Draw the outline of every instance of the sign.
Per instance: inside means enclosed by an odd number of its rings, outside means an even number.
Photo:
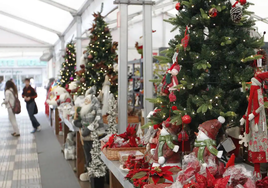
[[[42,73],[42,69],[0,69],[0,74],[1,76],[6,75],[41,75]]]
[[[41,61],[38,59],[30,59],[24,58],[26,59],[0,59],[0,67],[40,67],[40,66],[42,67],[47,66],[47,62],[45,61]]]

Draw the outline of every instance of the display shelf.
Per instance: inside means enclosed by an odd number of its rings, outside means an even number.
[[[108,160],[106,156],[101,152],[101,158],[106,165],[110,171],[111,172],[110,177],[111,177],[110,182],[110,187],[113,188],[121,188],[118,185],[118,183],[119,181],[123,188],[132,188],[134,187],[129,181],[125,179],[125,177],[127,174],[127,173],[120,170],[119,165],[120,167],[120,162],[118,161],[112,161]],[[114,179],[112,178],[116,178],[116,180]]]

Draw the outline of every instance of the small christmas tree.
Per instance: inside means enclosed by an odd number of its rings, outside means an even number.
[[[117,133],[116,124],[117,124],[116,120],[117,112],[116,114],[117,110],[117,103],[115,99],[113,94],[110,94],[109,99],[109,108],[108,115],[109,113],[108,118],[108,132],[109,134],[113,134]]]
[[[65,58],[65,62],[62,63],[62,67],[60,71],[60,81],[59,85],[64,88],[68,86],[68,84],[74,80],[75,73],[76,67],[76,55],[75,46],[73,42],[71,41],[66,45],[66,49],[64,57]]]
[[[91,132],[91,137],[93,141],[92,148],[90,152],[91,154],[92,160],[90,164],[89,163],[88,172],[89,177],[95,177],[97,178],[104,177],[106,173],[106,167],[104,163],[103,162],[100,157],[101,155],[101,146],[100,141],[98,137],[97,131],[96,129]]]
[[[114,69],[114,65],[116,64],[118,60],[116,51],[118,44],[117,42],[112,42],[112,37],[109,29],[107,24],[104,19],[101,15],[102,10],[101,12],[95,13],[93,15],[95,19],[92,27],[90,30],[91,33],[89,46],[87,48],[87,53],[86,64],[82,67],[86,69],[82,72],[76,80],[80,81],[79,88],[76,94],[81,95],[79,94],[84,94],[87,89],[95,85],[97,89],[97,96],[100,92],[106,75],[110,76],[109,77],[110,84],[110,90],[117,98],[118,88],[118,75]]]

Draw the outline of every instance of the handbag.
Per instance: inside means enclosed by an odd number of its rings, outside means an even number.
[[[14,107],[12,109],[12,105],[11,105],[9,101],[10,108],[11,107],[14,114],[20,114],[21,110],[20,100],[19,102],[18,96],[15,95],[13,91],[10,92],[12,92],[15,99],[14,103]]]

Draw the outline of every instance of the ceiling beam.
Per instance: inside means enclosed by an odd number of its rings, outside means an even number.
[[[80,8],[76,14],[77,16],[81,16],[84,12],[90,5],[94,0],[87,0],[84,4],[81,9]],[[69,25],[62,34],[61,36],[65,36],[74,25],[76,22],[76,18],[74,14],[73,17],[74,15],[73,19]],[[60,40],[59,38],[55,44],[55,47],[60,41]]]
[[[261,21],[267,24],[268,24],[268,20],[266,20],[266,19],[261,17],[254,14],[250,15],[257,20],[260,21]]]
[[[74,9],[59,3],[52,0],[38,0],[43,2],[45,3],[53,6],[68,12],[72,14],[76,14],[78,12]]]
[[[161,0],[157,2],[156,3],[152,8],[152,11],[159,10],[157,9],[166,8],[164,7],[169,6],[175,4],[175,2],[171,1],[168,2],[160,5],[158,5],[164,1],[162,0]],[[128,21],[129,21],[135,17],[142,14],[142,11],[138,11],[140,12],[136,12],[132,14],[128,15]],[[107,22],[108,24],[112,24],[117,23],[117,19],[115,19]]]
[[[61,35],[61,32],[55,30],[50,28],[34,22],[28,20],[14,15],[0,10],[0,14],[1,14],[8,17],[15,19],[28,24],[32,25],[41,29],[48,30],[46,31],[52,32],[58,35]]]
[[[44,41],[31,36],[25,34],[18,31],[13,30],[2,26],[0,24],[0,29],[5,31],[8,32],[9,32],[22,37],[36,42],[47,45],[52,45]]]

